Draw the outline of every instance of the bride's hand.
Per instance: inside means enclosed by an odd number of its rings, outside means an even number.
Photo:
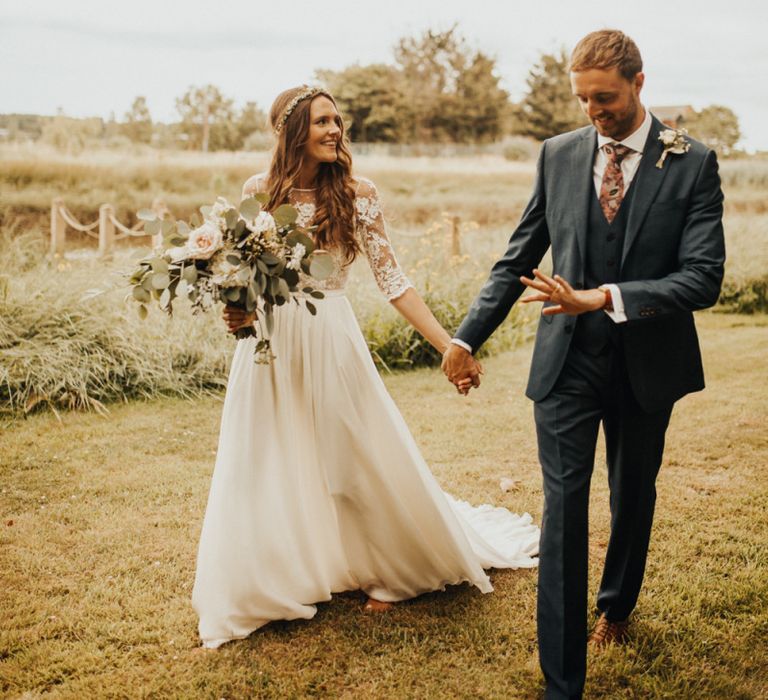
[[[248,313],[240,307],[229,305],[225,305],[222,315],[228,327],[228,332],[235,333],[238,329],[252,325],[256,318],[256,312]]]

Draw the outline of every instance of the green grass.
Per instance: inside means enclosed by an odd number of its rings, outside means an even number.
[[[534,571],[493,571],[494,594],[484,596],[464,585],[399,605],[389,614],[372,618],[361,614],[362,596],[350,592],[321,605],[315,620],[270,625],[247,639],[208,653],[197,649],[196,619],[189,602],[197,543],[213,463],[221,404],[216,396],[193,400],[165,399],[112,406],[107,417],[91,413],[38,414],[0,426],[0,621],[0,693],[9,698],[243,697],[438,698],[537,698],[542,688],[536,657]],[[767,698],[768,562],[765,545],[768,507],[765,366],[768,318],[705,313],[698,316],[709,388],[680,402],[674,413],[658,484],[659,496],[647,577],[628,646],[590,659],[587,698]],[[385,379],[438,478],[447,490],[475,502],[492,502],[540,517],[542,499],[530,403],[523,396],[530,345],[488,359],[483,387],[465,399],[455,394],[436,369],[388,375]],[[590,594],[594,601],[608,530],[606,473],[600,452],[592,490]],[[503,475],[521,479],[520,490],[503,495],[497,483]]]

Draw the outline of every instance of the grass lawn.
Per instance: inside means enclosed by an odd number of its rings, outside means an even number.
[[[370,617],[361,613],[362,595],[347,592],[320,606],[315,620],[273,624],[214,653],[199,650],[190,598],[197,543],[216,446],[221,398],[191,400],[167,399],[110,406],[110,415],[63,413],[61,423],[49,412],[0,426],[0,693],[9,698],[175,697],[534,698],[541,695],[535,632],[536,571],[493,571],[495,593],[485,596],[465,585],[400,604],[387,615]],[[708,380],[708,390],[681,400],[674,414],[658,484],[659,496],[648,570],[629,645],[589,659],[588,698],[768,698],[768,557],[766,543],[768,518],[766,357],[768,318],[703,313],[698,316]],[[531,345],[488,359],[483,387],[465,399],[454,393],[437,370],[422,370],[384,377],[445,490],[477,503],[491,502],[540,517],[542,498],[530,403],[523,396]],[[590,594],[594,600],[608,533],[607,481],[602,452],[598,457],[592,492]],[[521,480],[517,491],[501,493],[498,480],[506,476]]]

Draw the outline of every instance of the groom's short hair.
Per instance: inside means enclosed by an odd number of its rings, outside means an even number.
[[[632,39],[619,30],[607,29],[593,32],[587,35],[579,41],[572,53],[569,66],[569,71],[578,72],[594,69],[609,69],[617,66],[624,79],[630,80],[642,70],[642,60],[638,47]]]

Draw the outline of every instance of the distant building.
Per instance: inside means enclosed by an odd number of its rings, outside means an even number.
[[[686,121],[690,119],[695,115],[695,111],[691,105],[683,105],[681,106],[652,106],[648,108],[650,112],[666,125],[672,128],[681,128],[685,126]]]

